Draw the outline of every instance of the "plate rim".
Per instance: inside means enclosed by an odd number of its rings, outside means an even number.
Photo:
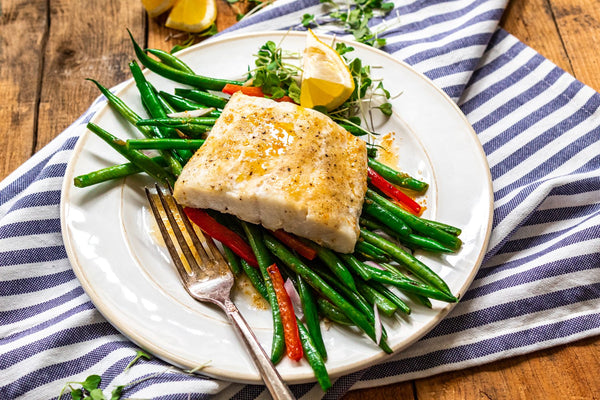
[[[147,340],[132,329],[128,329],[127,324],[116,324],[121,320],[112,308],[104,303],[86,277],[72,243],[73,238],[66,220],[68,194],[74,188],[72,180],[76,163],[88,138],[91,134],[86,128],[86,124],[82,124],[79,128],[82,132],[68,161],[61,190],[60,207],[61,233],[69,261],[76,276],[95,307],[112,326],[137,345],[170,364],[185,368],[185,357],[176,356]],[[409,70],[437,92],[462,120],[478,150],[478,157],[485,167],[487,188],[485,193],[489,199],[485,236],[473,267],[457,292],[463,294],[470,286],[480,268],[490,241],[493,219],[493,190],[492,179],[488,161],[482,146],[471,124],[455,102],[429,78],[406,63],[381,50],[347,39],[335,37],[336,40],[345,42],[370,52],[374,52]],[[358,362],[328,371],[331,378],[336,378],[368,367],[396,355],[419,340],[439,323],[459,303],[448,303],[438,311],[436,315],[413,334],[411,340],[405,341],[395,348],[391,355],[382,351],[376,352],[373,356],[363,358]],[[233,32],[200,43],[180,51],[179,56],[211,46],[217,46],[225,42],[240,39],[275,36],[284,39],[288,36],[303,36],[307,34],[302,31],[287,32],[272,30],[245,33]],[[263,384],[260,376],[238,373],[208,365],[197,373],[223,380],[249,384]],[[284,376],[285,380],[292,384],[317,381],[311,371],[289,379]],[[111,108],[105,100],[89,121],[94,122]],[[135,84],[131,78],[118,84],[119,88],[113,93],[118,96]],[[318,34],[322,38],[333,40],[334,36]],[[145,67],[142,72],[146,75],[154,74]],[[194,363],[188,362],[188,366]]]

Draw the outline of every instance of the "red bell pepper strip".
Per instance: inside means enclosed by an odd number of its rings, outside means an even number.
[[[306,244],[299,239],[294,235],[287,232],[281,229],[272,232],[274,236],[287,246],[305,258],[309,260],[313,260],[317,255],[317,251]]]
[[[264,97],[264,93],[260,87],[244,86],[232,84],[226,84],[222,90],[223,93],[232,95],[234,93],[240,91],[244,94],[250,96],[260,97]]]
[[[238,234],[218,222],[205,211],[201,209],[186,207],[185,206],[184,211],[188,218],[209,236],[221,242],[232,250],[236,254],[253,266],[258,268],[258,263],[250,245],[245,242]]]
[[[223,93],[232,95],[234,93],[240,91],[244,94],[249,96],[260,97],[265,97],[264,93],[260,87],[244,86],[233,84],[226,84],[222,90]],[[289,96],[286,95],[282,97],[274,100],[280,102],[284,101],[285,102],[290,102],[295,103]]]
[[[290,97],[286,95],[283,96],[283,97],[276,99],[274,99],[275,101],[280,102],[288,102],[296,104],[294,100]]]
[[[286,353],[289,358],[295,361],[300,361],[303,356],[303,349],[299,334],[296,318],[291,300],[285,288],[283,278],[276,264],[272,264],[267,269],[272,282],[276,295],[282,322],[284,329],[284,339],[286,346]]]
[[[368,171],[368,177],[373,185],[384,193],[391,198],[395,200],[407,209],[407,210],[416,215],[420,215],[421,211],[421,206],[411,198],[407,195],[401,191],[372,169],[369,166]]]

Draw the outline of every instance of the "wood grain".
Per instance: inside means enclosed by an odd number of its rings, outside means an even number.
[[[530,355],[511,358],[475,368],[444,374],[427,379],[419,380],[415,383],[419,400],[481,399],[585,399],[600,398],[600,386],[597,380],[596,372],[599,366],[600,341],[592,338],[570,345],[566,345],[534,353]]]
[[[0,178],[1,180],[31,156],[37,130],[38,99],[42,80],[43,56],[48,27],[47,6],[46,1],[4,0],[1,4],[0,29],[0,94],[2,101],[0,112]]]
[[[501,26],[564,70],[575,76],[579,80],[595,89],[600,91],[600,74],[598,74],[600,63],[597,51],[600,45],[600,2],[585,0],[514,0],[509,2],[501,22]]]
[[[572,68],[566,50],[563,46],[562,40],[553,16],[553,12],[549,0],[526,0],[516,1],[514,0],[509,2],[502,19],[500,25],[508,31],[512,33],[519,39],[531,47],[566,71],[572,74]]]
[[[50,1],[50,12],[51,24],[44,59],[43,79],[40,100],[36,149],[37,151],[66,128],[82,114],[99,94],[93,84],[84,80],[89,77],[96,79],[105,86],[110,87],[129,78],[128,63],[134,56],[126,29],[129,28],[136,37],[144,36],[145,26],[145,13],[139,1],[122,1],[116,0],[96,1],[92,0],[82,1]]]
[[[600,91],[600,64],[598,53],[600,46],[600,2],[587,0],[550,0],[551,6],[556,23],[570,62],[573,73],[580,81]]]

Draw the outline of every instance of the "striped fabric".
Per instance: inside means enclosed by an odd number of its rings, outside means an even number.
[[[600,110],[600,96],[496,26],[506,2],[498,0],[397,1],[395,10],[377,23],[389,27],[383,36],[389,41],[384,49],[423,72],[458,102],[476,131],[490,162],[495,199],[493,233],[485,261],[471,288],[447,318],[416,344],[385,362],[338,379],[326,395],[314,384],[296,385],[292,389],[300,399],[338,398],[351,389],[382,385],[476,365],[569,342],[600,333]],[[84,123],[104,104],[99,98],[79,120],[0,184],[0,398],[55,399],[66,381],[81,381],[92,373],[103,375],[102,388],[133,382],[125,391],[127,397],[165,399],[210,398],[252,399],[269,397],[262,386],[232,384],[183,373],[157,360],[141,362],[124,372],[137,349],[97,313],[71,270],[61,238],[59,218],[60,189],[67,162]],[[327,15],[317,0],[280,1],[235,25],[230,31],[300,28],[299,21],[304,12],[314,14],[320,22],[327,22]],[[318,30],[341,34],[326,23]]]

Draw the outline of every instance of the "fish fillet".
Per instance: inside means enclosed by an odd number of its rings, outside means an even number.
[[[271,230],[281,229],[312,240],[324,246],[342,253],[352,252],[359,235],[358,221],[367,187],[367,156],[365,143],[347,132],[322,113],[292,104],[235,93],[231,98],[206,141],[185,166],[175,185],[174,196],[180,204],[191,207],[212,209],[235,215],[242,220],[262,225]]]

